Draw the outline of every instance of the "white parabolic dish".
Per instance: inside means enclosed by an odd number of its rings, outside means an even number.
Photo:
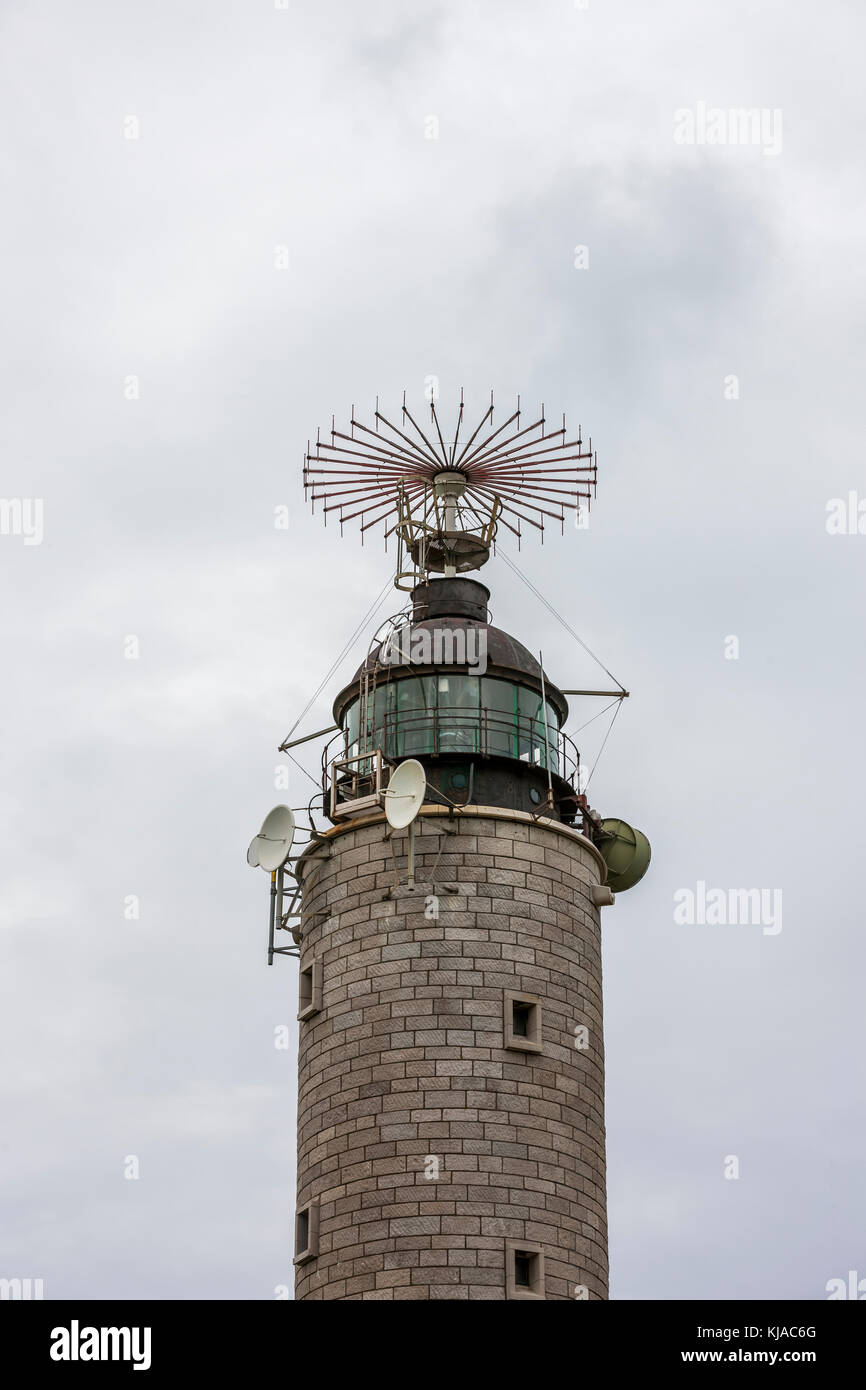
[[[393,773],[385,793],[385,816],[392,828],[399,829],[407,827],[416,817],[423,803],[426,792],[426,774],[423,766],[417,759],[408,759],[400,764]]]
[[[282,804],[271,810],[266,817],[258,834],[254,839],[248,851],[247,860],[252,866],[256,864],[267,872],[273,872],[282,866],[289,854],[294,836],[295,826],[294,817],[291,810]]]

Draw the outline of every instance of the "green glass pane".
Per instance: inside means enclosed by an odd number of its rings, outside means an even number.
[[[431,677],[405,677],[396,682],[396,724],[397,728],[396,755],[402,757],[432,751],[433,721],[432,705],[435,694],[435,688]]]
[[[436,677],[438,716],[438,741],[440,752],[475,752],[479,751],[480,707],[480,695],[481,683],[478,677],[450,673]]]
[[[547,730],[549,749],[549,764],[553,771],[558,771],[560,762],[559,751],[559,741],[557,736],[559,728],[559,719],[556,711],[549,701],[546,703],[547,719]]]
[[[389,683],[370,687],[368,694],[367,726],[371,748],[387,752],[389,739],[393,738],[393,719],[389,717],[388,710],[393,707],[393,689]]]
[[[484,677],[481,682],[482,728],[486,750],[490,755],[517,757],[517,721],[516,717],[517,687],[508,682],[492,678]]]
[[[519,757],[524,761],[546,768],[548,763],[545,745],[545,705],[542,701],[540,693],[521,686],[518,692],[519,726],[518,737]],[[547,702],[548,735],[550,742],[550,765],[555,768],[557,764],[557,739],[558,719],[552,706]]]
[[[494,678],[484,677],[481,682],[482,690],[482,705],[488,709],[504,712],[513,715],[515,708],[515,686],[508,682]]]
[[[347,732],[348,751],[350,756],[357,752],[359,721],[359,706],[360,702],[356,700],[349,706],[344,719],[344,727]]]
[[[520,685],[518,689],[518,709],[521,716],[534,721],[539,715],[541,710],[541,698],[540,693]]]
[[[481,683],[478,677],[450,673],[436,677],[438,706],[440,710],[446,708],[466,710],[479,708]]]
[[[522,686],[517,689],[518,712],[517,717],[517,755],[520,760],[531,763],[537,763],[535,752],[537,744],[536,735],[536,717],[541,699],[536,692]]]
[[[406,677],[396,682],[397,706],[399,711],[415,711],[424,704],[424,700],[421,682],[418,678]]]

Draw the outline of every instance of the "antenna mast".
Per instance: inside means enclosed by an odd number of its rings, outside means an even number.
[[[463,391],[451,443],[446,443],[435,402],[430,401],[430,426],[422,430],[403,400],[400,428],[375,407],[375,429],[358,420],[352,406],[348,433],[331,424],[328,439],[319,435],[304,457],[304,487],[314,508],[320,502],[326,519],[334,513],[341,526],[358,520],[361,537],[381,523],[385,544],[392,535],[399,541],[395,587],[408,590],[434,573],[452,576],[481,568],[489,558],[501,525],[522,542],[524,524],[535,529],[544,541],[545,520],[556,522],[564,533],[566,515],[590,504],[596,490],[597,460],[590,441],[585,449],[580,429],[569,441],[564,414],[561,428],[548,432],[544,408],[531,424],[521,426],[520,397],[513,412],[495,429],[493,399],[465,443],[461,442],[464,408]]]

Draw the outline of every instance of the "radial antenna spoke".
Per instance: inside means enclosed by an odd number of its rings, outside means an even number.
[[[377,399],[372,426],[358,419],[353,406],[346,428],[338,428],[335,420],[307,446],[302,479],[312,507],[344,524],[357,521],[361,536],[381,524],[384,540],[396,534],[416,573],[460,573],[481,567],[488,557],[500,525],[521,540],[525,523],[544,536],[548,520],[564,528],[566,513],[587,507],[597,487],[597,462],[590,438],[585,446],[580,426],[576,438],[568,438],[565,415],[557,428],[549,430],[544,405],[530,424],[522,424],[521,400],[498,427],[494,427],[494,396],[466,438],[462,390],[452,432],[446,434],[440,404],[428,397],[432,429],[427,433],[402,399],[400,428],[380,411]]]

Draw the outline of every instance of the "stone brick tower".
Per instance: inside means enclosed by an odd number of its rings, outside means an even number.
[[[334,703],[341,747],[325,773],[333,827],[312,842],[295,866],[301,888],[296,1298],[301,1299],[603,1299],[608,1296],[600,904],[612,901],[592,813],[569,777],[569,743],[560,732],[568,704],[526,648],[487,622],[488,589],[474,580],[448,576],[418,584],[404,641],[377,647]],[[382,812],[381,779],[403,758],[423,758],[429,791],[416,823],[414,878],[406,879],[407,831],[393,831]]]
[[[396,588],[412,592],[411,609],[393,623],[334,703],[336,735],[323,756],[323,806],[332,828],[312,827],[310,842],[293,863],[299,890],[283,918],[282,873],[272,875],[271,933],[290,919],[300,958],[296,1298],[305,1299],[415,1300],[605,1299],[608,1292],[600,907],[639,880],[649,862],[649,842],[623,820],[601,820],[579,789],[579,753],[564,732],[568,694],[626,696],[626,690],[562,692],[524,645],[489,623],[488,588],[465,575],[487,563],[502,527],[516,537],[588,507],[596,485],[595,452],[541,416],[522,427],[520,402],[501,427],[493,429],[493,398],[474,432],[463,431],[462,391],[453,439],[446,445],[434,400],[425,432],[404,404],[399,428],[376,409],[373,429],[351,415],[348,433],[332,427],[306,454],[304,480],[315,506],[366,531],[379,524],[398,544]],[[270,866],[274,848],[263,827],[265,860],[251,845],[252,862]]]

